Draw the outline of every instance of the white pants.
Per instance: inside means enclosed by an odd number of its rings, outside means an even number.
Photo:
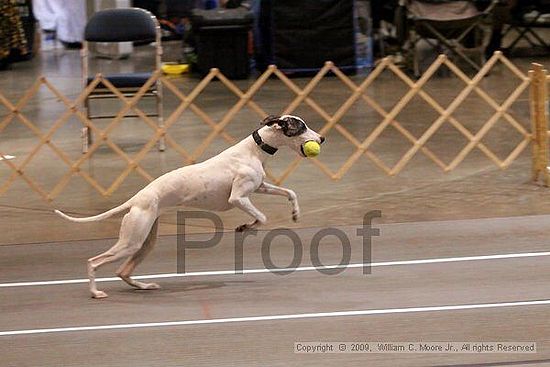
[[[56,31],[58,39],[65,42],[81,42],[83,39],[83,35],[86,22],[86,0],[72,0],[68,1],[62,0],[33,0],[33,12],[40,25],[41,29],[46,30]]]

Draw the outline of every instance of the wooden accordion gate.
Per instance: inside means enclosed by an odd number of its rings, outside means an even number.
[[[324,121],[320,133],[337,132],[354,151],[335,171],[324,163],[322,158],[310,160],[318,169],[331,179],[341,179],[361,158],[366,157],[386,175],[398,175],[416,155],[422,154],[445,172],[455,170],[473,150],[479,150],[497,167],[505,169],[533,142],[533,179],[543,172],[547,184],[547,144],[548,128],[542,127],[548,114],[540,104],[545,98],[541,84],[546,88],[548,78],[538,66],[528,76],[523,73],[498,51],[473,78],[468,76],[444,55],[438,57],[418,80],[412,79],[389,58],[384,59],[361,81],[346,75],[329,61],[303,88],[274,66],[270,67],[244,91],[214,68],[190,92],[185,93],[177,87],[173,80],[158,73],[153,75],[137,94],[130,98],[125,96],[99,73],[92,83],[74,99],[67,98],[46,78],[42,77],[16,102],[11,102],[0,90],[0,105],[8,111],[0,120],[0,142],[4,131],[9,124],[23,124],[31,131],[35,142],[29,153],[15,160],[1,159],[2,163],[9,168],[7,176],[0,176],[0,196],[5,195],[16,180],[20,179],[45,200],[50,201],[60,196],[73,176],[80,176],[101,195],[107,196],[115,192],[133,171],[148,181],[154,179],[143,164],[144,159],[161,138],[165,139],[167,148],[176,151],[187,165],[203,158],[204,153],[216,138],[221,138],[231,145],[238,140],[225,130],[243,108],[247,108],[261,119],[268,114],[253,98],[270,79],[278,79],[293,96],[292,101],[279,113],[292,114],[299,106],[308,106]],[[88,119],[81,106],[86,97],[101,82],[119,97],[122,107],[103,129]],[[137,114],[152,130],[154,134],[137,153],[131,155],[114,142],[110,135],[127,113]],[[97,137],[86,153],[75,159],[53,142],[52,137],[73,116]],[[42,129],[21,111],[43,86],[48,89],[64,106],[64,111],[48,129]],[[136,105],[151,84],[161,80],[163,88],[178,99],[177,107],[165,117],[163,126],[159,126]],[[101,185],[95,176],[82,169],[83,164],[91,159],[100,146],[108,146],[127,166],[108,187]],[[26,174],[28,164],[38,157],[44,146],[49,147],[66,166],[66,172],[56,177],[52,190],[46,190],[39,181]],[[237,98],[237,102],[217,121],[196,104],[197,98],[215,78]],[[210,130],[206,138],[193,150],[179,144],[168,130],[178,122],[185,111],[193,112]],[[411,133],[396,117],[412,103],[414,98],[420,98],[440,115],[420,135]],[[329,113],[312,97],[312,93],[329,73],[338,78],[351,93],[333,114]],[[425,90],[425,85],[443,66],[466,85],[446,107]],[[365,92],[385,72],[389,72],[407,86],[407,90],[401,99],[389,109]],[[444,124],[449,124],[468,141],[451,160],[446,162],[426,145]],[[411,145],[394,165],[388,166],[371,148],[384,131],[392,127]],[[378,114],[381,118],[364,139],[359,139],[346,128],[343,118],[355,103],[363,103]],[[520,135],[520,141],[505,158],[498,157],[482,140],[500,119],[507,122],[507,128],[513,129]],[[490,106],[491,116],[474,133],[453,115],[469,95],[474,95]],[[518,80],[518,84],[509,96],[500,104],[483,88],[482,81],[498,64]],[[531,85],[532,133],[509,109]],[[268,171],[269,178],[276,183],[284,182],[299,166],[301,159],[296,157],[278,176]],[[0,158],[10,154],[0,146]]]

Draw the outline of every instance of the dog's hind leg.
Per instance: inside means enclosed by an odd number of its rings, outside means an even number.
[[[158,227],[158,218],[156,219],[144,243],[141,248],[120,266],[116,273],[118,276],[128,284],[139,289],[146,290],[157,289],[161,287],[158,284],[154,283],[145,283],[134,280],[130,276],[136,268],[151,251],[156,243]]]
[[[103,253],[88,260],[88,273],[90,284],[90,290],[93,298],[103,298],[108,297],[106,293],[98,290],[95,281],[95,273],[97,269],[103,265],[132,256],[139,251],[150,232],[156,217],[156,208],[152,208],[142,209],[134,206],[124,217],[122,221],[119,238],[116,244],[110,249]]]
[[[107,294],[104,292],[97,289],[95,278],[95,273],[98,268],[103,265],[122,259],[131,255],[131,251],[127,248],[118,251],[114,248],[120,247],[120,239],[112,248],[103,253],[92,258],[88,259],[88,264],[87,268],[89,280],[90,284],[89,283],[90,290],[93,298],[106,298]]]

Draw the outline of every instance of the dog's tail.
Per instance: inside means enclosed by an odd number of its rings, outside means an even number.
[[[99,221],[111,217],[111,216],[127,209],[132,205],[129,200],[119,206],[109,210],[105,212],[94,216],[86,217],[79,218],[70,216],[58,210],[54,210],[55,213],[64,218],[71,221],[76,222],[88,222]]]

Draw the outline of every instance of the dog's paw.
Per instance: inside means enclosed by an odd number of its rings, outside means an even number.
[[[251,223],[247,223],[237,227],[235,230],[237,232],[242,232],[251,229],[255,227],[259,224],[262,223],[262,224],[265,223],[265,217],[262,221],[256,220],[255,221]]]
[[[235,228],[235,232],[242,232],[250,228],[251,227],[247,224],[242,224],[244,225],[241,225]]]
[[[96,291],[92,293],[92,298],[97,299],[107,298],[108,297],[107,293],[106,293],[102,291]]]
[[[298,211],[293,211],[292,214],[292,219],[295,223],[296,222],[299,220],[300,214]]]
[[[146,283],[139,289],[148,290],[154,290],[162,288],[156,283]]]

